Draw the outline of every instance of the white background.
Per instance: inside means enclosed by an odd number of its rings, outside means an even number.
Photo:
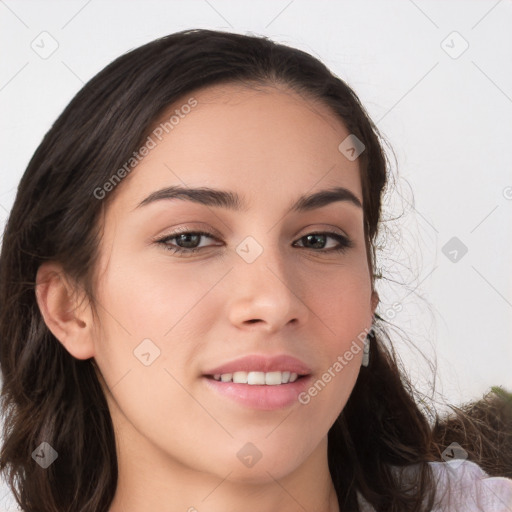
[[[379,282],[381,316],[396,302],[403,309],[391,320],[405,332],[395,342],[416,385],[427,394],[433,383],[429,368],[418,352],[408,350],[412,341],[431,361],[437,356],[437,388],[448,401],[456,404],[480,397],[493,385],[501,385],[512,391],[512,281],[511,277],[512,203],[512,85],[510,31],[512,12],[511,1],[346,1],[338,2],[293,0],[237,2],[232,0],[156,1],[26,1],[0,0],[0,92],[2,157],[0,168],[0,229],[4,224],[14,199],[16,187],[33,152],[58,115],[84,83],[120,54],[158,37],[188,28],[207,28],[264,35],[314,54],[353,88],[396,153],[399,179],[386,200],[385,218],[401,215],[398,220],[387,222],[383,242],[387,245],[380,262],[384,275],[400,284]],[[444,245],[456,236],[469,250],[454,263],[443,252]],[[32,47],[49,49],[58,43],[56,51],[44,60]],[[0,487],[0,510],[7,510],[9,495]]]

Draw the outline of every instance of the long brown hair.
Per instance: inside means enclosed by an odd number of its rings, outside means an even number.
[[[174,101],[202,87],[225,83],[242,83],[249,86],[282,84],[306,96],[322,101],[343,121],[348,130],[363,142],[366,148],[359,158],[368,260],[373,284],[375,279],[376,239],[380,224],[382,195],[388,180],[389,164],[377,129],[353,91],[311,55],[264,38],[207,30],[190,30],[171,34],[122,55],[100,72],[81,89],[52,126],[34,154],[20,182],[17,195],[5,229],[0,260],[0,360],[3,383],[1,398],[4,421],[0,466],[21,508],[27,512],[107,512],[116,490],[118,476],[114,432],[108,407],[94,368],[94,359],[80,360],[73,358],[47,328],[35,299],[35,278],[39,265],[48,260],[60,262],[68,276],[84,290],[94,306],[94,275],[101,235],[101,221],[104,210],[115,195],[114,190],[100,200],[96,193],[142,144],[158,118]],[[328,462],[341,510],[358,511],[357,492],[379,511],[419,511],[432,509],[434,482],[428,462],[440,457],[428,419],[415,400],[413,388],[401,372],[394,355],[385,342],[386,321],[376,313],[375,328],[370,334],[370,364],[362,369],[346,406],[328,433]],[[44,441],[58,452],[58,460],[45,469],[33,461],[32,452]],[[406,466],[418,463],[414,491],[404,488],[390,466]]]

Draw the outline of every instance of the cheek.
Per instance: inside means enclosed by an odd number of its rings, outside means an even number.
[[[341,341],[355,334],[371,320],[371,282],[366,261],[359,257],[354,257],[352,262],[350,259],[340,260],[340,264],[317,269],[316,272],[306,270],[301,280],[302,284],[301,296],[312,311],[316,313],[326,329],[326,339],[330,339],[327,333]]]
[[[322,373],[322,379],[329,390],[325,392],[325,398],[336,400],[335,395],[346,400],[359,373],[364,343],[368,331],[372,324],[371,295],[371,284],[366,265],[347,265],[327,273],[319,274],[314,280],[315,286],[310,286],[305,296],[307,305],[318,321],[311,322],[317,326],[319,343],[318,347],[324,354],[324,367]],[[320,383],[320,389],[324,390]]]
[[[172,264],[161,257],[144,260],[135,258],[118,258],[115,266],[111,265],[103,283],[104,297],[105,302],[119,321],[123,323],[129,331],[144,336],[162,337],[193,309],[203,295],[214,283],[214,277],[211,273],[199,273],[191,265],[188,269],[183,265]]]
[[[135,390],[139,396],[138,401],[154,400],[154,396],[146,396],[151,387],[157,395],[173,394],[168,382],[173,382],[167,370],[184,384],[192,379],[197,371],[197,357],[208,338],[208,333],[216,320],[223,302],[218,294],[208,294],[226,271],[224,267],[217,272],[210,266],[208,272],[204,266],[202,271],[195,265],[172,264],[161,257],[145,261],[119,255],[116,260],[112,257],[99,291],[101,326],[97,337],[96,358],[109,385],[114,384],[130,371],[130,380],[140,380],[148,383],[146,392],[144,386]],[[143,363],[153,361],[146,367]]]
[[[142,432],[154,440],[166,440],[181,439],[180,443],[170,442],[169,448],[174,452],[179,452],[181,444],[188,434],[188,447],[192,444],[198,430],[207,430],[208,419],[199,404],[192,399],[187,391],[194,384],[195,374],[190,364],[199,348],[198,340],[204,339],[197,326],[199,300],[213,284],[195,279],[177,266],[165,268],[162,264],[141,263],[135,259],[112,259],[99,291],[101,324],[97,339],[97,364],[115,400],[112,409],[120,422],[124,416]],[[197,429],[190,429],[190,424],[196,425]],[[180,416],[176,419],[176,411],[180,411]]]
[[[310,408],[311,421],[317,422],[317,429],[329,428],[343,409],[352,391],[360,371],[364,343],[367,332],[371,325],[370,293],[365,289],[370,286],[364,272],[352,273],[347,267],[346,271],[339,271],[336,276],[324,276],[323,280],[317,280],[318,287],[312,287],[308,296],[308,306],[320,320],[313,323],[317,326],[318,340],[318,352],[322,354],[323,364],[310,386],[298,400],[305,406]]]

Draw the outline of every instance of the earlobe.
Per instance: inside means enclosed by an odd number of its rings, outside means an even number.
[[[92,335],[92,317],[90,305],[80,297],[76,298],[77,294],[67,278],[61,266],[53,262],[45,262],[39,267],[36,277],[36,287],[35,291],[37,303],[45,323],[54,336],[59,340],[69,353],[78,359],[88,359],[94,356],[94,345]]]
[[[372,315],[375,314],[375,311],[380,300],[379,296],[377,291],[373,290],[375,291],[372,291],[371,305],[372,311]]]

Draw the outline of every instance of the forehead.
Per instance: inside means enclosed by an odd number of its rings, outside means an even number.
[[[177,100],[159,119],[150,135],[155,144],[130,174],[115,202],[131,211],[145,197],[160,187],[175,185],[194,187],[205,186],[239,191],[250,209],[260,203],[267,208],[270,203],[287,203],[308,191],[313,191],[340,185],[349,189],[362,201],[358,162],[348,160],[338,149],[339,144],[350,135],[342,120],[324,104],[284,87],[259,86],[255,89],[235,84],[211,86]],[[194,107],[184,109],[182,105],[191,104],[191,97],[196,102]],[[169,121],[173,117],[172,128]]]

